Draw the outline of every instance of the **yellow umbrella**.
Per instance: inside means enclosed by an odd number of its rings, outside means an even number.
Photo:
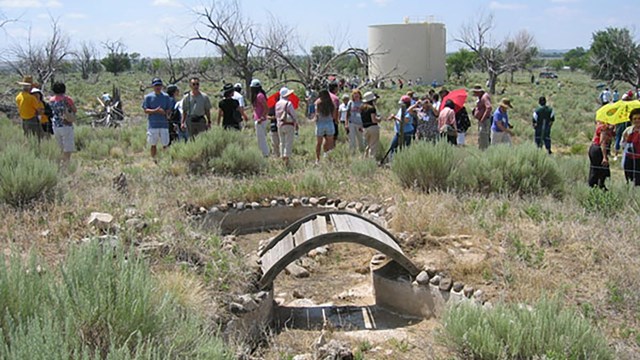
[[[596,113],[596,120],[605,123],[612,124],[616,124],[623,123],[629,121],[629,114],[633,109],[640,108],[640,100],[635,100],[633,101],[619,101],[605,105],[598,109]]]

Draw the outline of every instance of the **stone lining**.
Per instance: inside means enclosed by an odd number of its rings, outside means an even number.
[[[386,226],[384,216],[396,210],[393,206],[387,208],[377,203],[351,202],[323,196],[319,197],[303,197],[299,198],[279,197],[272,199],[265,199],[260,202],[230,202],[218,205],[204,211],[199,211],[204,214],[202,226],[207,229],[218,230],[222,235],[233,234],[239,235],[284,228],[301,218],[325,210],[342,210],[357,213],[377,222],[382,226]]]

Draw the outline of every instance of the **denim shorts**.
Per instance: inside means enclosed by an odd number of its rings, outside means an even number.
[[[335,134],[335,130],[334,123],[332,122],[317,122],[316,125],[316,136],[320,137],[325,136],[334,136]]]

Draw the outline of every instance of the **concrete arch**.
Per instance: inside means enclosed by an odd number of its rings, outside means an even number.
[[[360,215],[345,211],[328,211],[307,216],[295,222],[286,228],[267,245],[260,253],[261,266],[263,274],[258,285],[263,289],[269,287],[277,276],[285,267],[311,250],[321,246],[336,243],[355,243],[378,250],[396,262],[412,276],[416,276],[419,270],[412,261],[405,256],[398,244],[397,240],[384,228],[372,221]]]

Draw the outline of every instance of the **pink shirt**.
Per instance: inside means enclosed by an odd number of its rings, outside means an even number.
[[[476,113],[474,115],[477,119],[481,121],[488,118],[492,115],[492,106],[490,96],[486,91],[479,99],[477,103],[476,109]]]
[[[295,111],[291,102],[285,99],[280,99],[275,106],[275,111],[277,122],[278,127],[281,127],[283,125],[292,125],[297,122],[296,115]],[[287,113],[287,118],[284,124],[282,120],[285,110]]]
[[[454,127],[455,128],[456,127],[455,114],[454,110],[448,107],[444,107],[440,112],[440,113],[438,117],[438,127],[441,131],[445,125],[450,125]]]
[[[258,121],[262,121],[266,120],[267,109],[266,108],[266,98],[264,94],[260,93],[256,96],[256,100],[254,106],[253,118]]]

